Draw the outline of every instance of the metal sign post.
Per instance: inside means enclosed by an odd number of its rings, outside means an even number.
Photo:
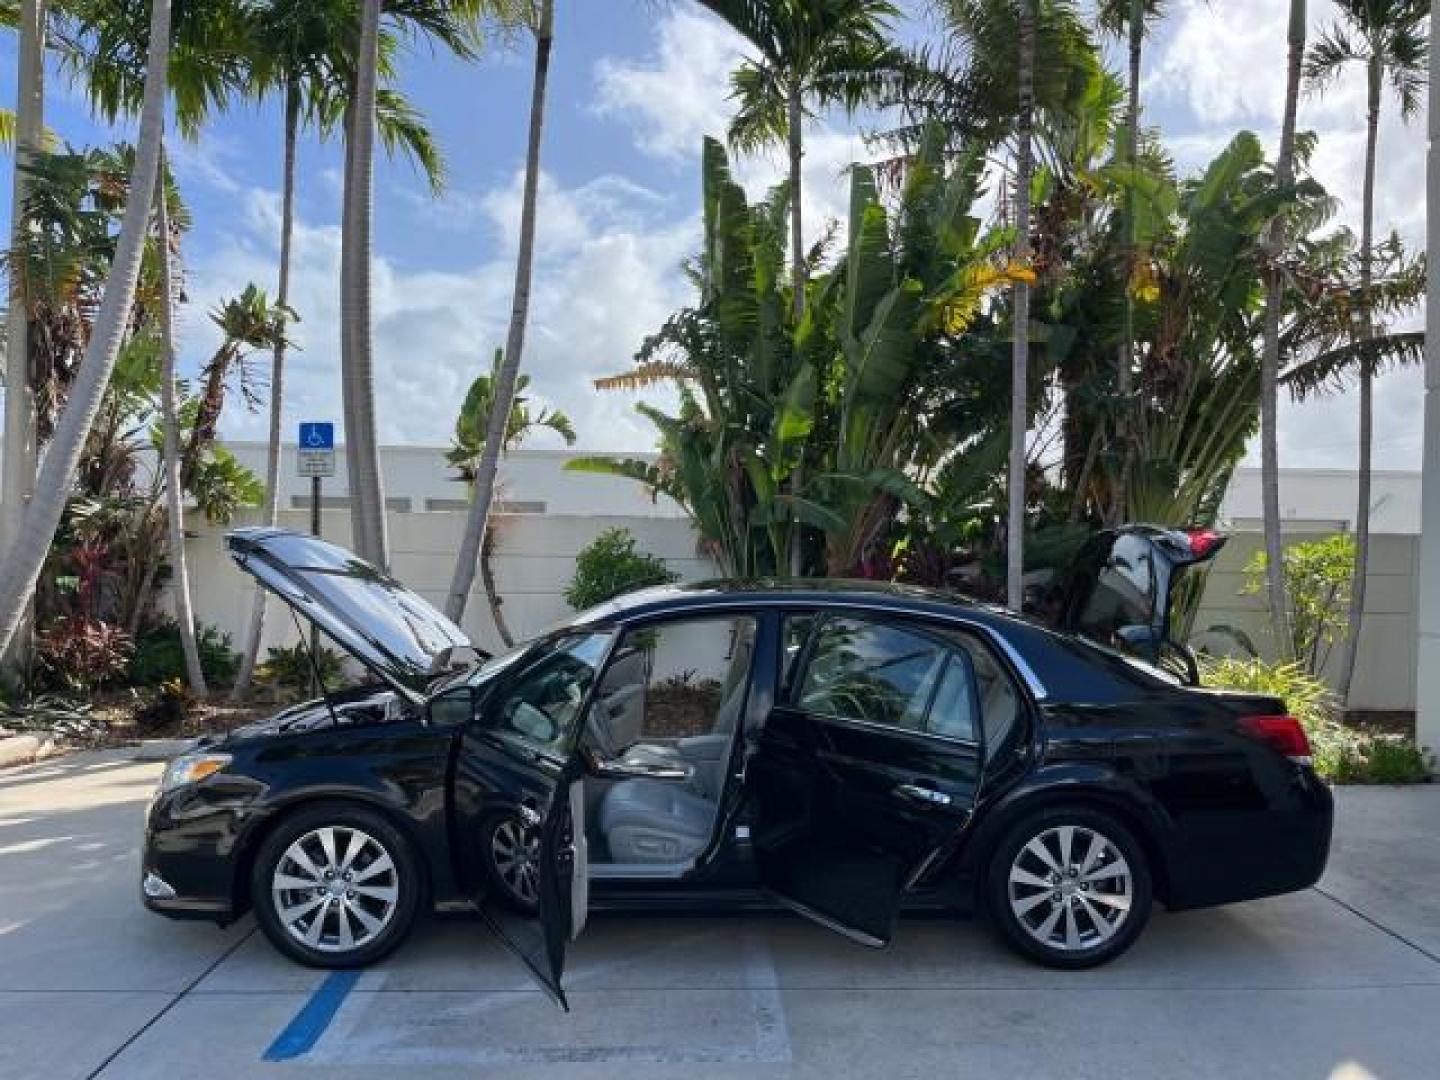
[[[322,478],[335,475],[334,423],[330,422],[301,422],[297,444],[297,474],[303,477],[308,476],[311,482],[310,505],[310,527],[312,535],[318,538],[321,534]],[[310,647],[315,670],[318,671],[319,644],[319,631],[312,625],[310,637]],[[322,693],[324,688],[316,685],[313,692]]]

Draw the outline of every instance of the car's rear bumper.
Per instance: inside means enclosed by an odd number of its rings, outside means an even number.
[[[1328,786],[1308,767],[1297,767],[1295,779],[1282,801],[1262,811],[1244,810],[1229,820],[1223,812],[1215,812],[1180,828],[1170,851],[1168,908],[1177,910],[1237,902],[1298,891],[1314,885],[1325,872],[1333,828],[1333,797]]]

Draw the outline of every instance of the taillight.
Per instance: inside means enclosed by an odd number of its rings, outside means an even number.
[[[1192,554],[1196,561],[1204,561],[1217,551],[1228,540],[1225,535],[1214,530],[1198,528],[1187,530],[1185,534]]]
[[[1300,722],[1294,717],[1286,715],[1242,716],[1237,723],[1244,734],[1266,743],[1294,762],[1307,765],[1311,763],[1311,748],[1306,734]]]

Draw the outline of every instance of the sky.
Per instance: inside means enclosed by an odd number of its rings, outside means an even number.
[[[533,396],[570,414],[584,450],[636,451],[654,448],[654,430],[634,412],[635,401],[658,394],[594,391],[593,378],[627,369],[640,342],[691,296],[679,264],[699,246],[700,148],[704,135],[722,136],[731,112],[727,77],[743,53],[737,35],[688,0],[559,0],[544,146],[534,291],[523,369],[531,375]],[[406,161],[377,161],[373,269],[374,349],[380,436],[384,443],[446,445],[465,389],[504,341],[512,296],[531,73],[530,43],[523,40],[465,66],[424,49],[403,59],[403,88],[427,117],[448,159],[449,185],[437,200]],[[1198,170],[1241,129],[1254,130],[1273,154],[1283,105],[1287,0],[1178,0],[1146,50],[1144,84],[1145,122],[1161,130],[1182,171]],[[195,373],[219,342],[208,312],[253,281],[273,295],[277,276],[282,132],[273,103],[220,116],[193,142],[171,147],[174,168],[195,222],[184,247],[186,302],[179,314],[181,372]],[[286,429],[304,420],[339,420],[339,285],[341,147],[317,142],[312,132],[300,143],[292,305],[300,315],[285,388]],[[1343,204],[1340,220],[1358,229],[1364,138],[1364,82],[1357,71],[1320,96],[1302,98],[1299,125],[1320,136],[1314,171]],[[1377,233],[1395,229],[1418,248],[1424,240],[1425,117],[1404,123],[1388,99],[1380,136]],[[829,218],[844,218],[846,165],[867,155],[858,125],[834,114],[815,120],[806,131],[806,231],[817,235]],[[1282,409],[1282,463],[1289,467],[1344,467],[1356,461],[1357,406],[1353,395]],[[1422,376],[1412,371],[1387,374],[1377,386],[1376,468],[1415,469],[1420,464]],[[74,147],[133,135],[133,127],[107,129],[91,120],[82,94],[52,76],[47,123]],[[774,152],[738,160],[737,174],[755,198],[780,177],[784,161]],[[221,425],[228,439],[264,439],[267,416],[232,407]],[[917,2],[900,31],[907,42],[931,38],[936,30]],[[0,44],[0,87],[15,85],[14,37]],[[1311,38],[1335,17],[1332,4],[1311,3]],[[536,437],[534,448],[558,447],[558,436]]]

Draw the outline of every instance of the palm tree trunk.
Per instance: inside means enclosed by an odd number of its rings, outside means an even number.
[[[1266,592],[1272,634],[1279,657],[1284,660],[1294,659],[1294,644],[1290,625],[1284,571],[1279,492],[1278,421],[1278,394],[1280,363],[1280,327],[1284,295],[1284,278],[1276,266],[1286,243],[1285,224],[1279,216],[1272,222],[1266,248],[1272,268],[1267,270],[1261,369],[1261,430],[1262,508],[1266,569]],[[1283,188],[1293,183],[1295,131],[1306,30],[1306,0],[1291,0],[1289,13],[1287,83],[1279,151],[1276,167],[1276,184]]]
[[[481,550],[480,565],[480,573],[485,594],[495,628],[500,640],[507,649],[514,646],[514,640],[502,611],[503,602],[499,596],[493,572],[492,559],[495,540],[495,528],[489,527]]]
[[[167,532],[172,574],[172,597],[189,687],[193,693],[204,697],[207,691],[197,645],[185,540],[177,399],[173,307],[174,290],[170,254],[170,229],[166,197],[164,148],[162,143],[155,185],[157,246],[160,258],[160,321],[162,356],[161,401],[163,439],[162,464],[166,494]]]
[[[1355,561],[1352,578],[1345,644],[1337,688],[1338,697],[1348,708],[1356,665],[1365,604],[1370,536],[1373,442],[1373,371],[1367,359],[1362,355],[1359,374],[1360,406],[1359,437],[1359,467],[1355,532]],[[1374,334],[1370,300],[1373,277],[1373,222],[1378,130],[1383,74],[1382,63],[1378,55],[1370,59],[1367,72],[1368,93],[1367,134],[1362,213],[1361,262],[1361,333],[1367,342]]]
[[[1127,489],[1130,440],[1128,414],[1134,359],[1134,307],[1132,290],[1137,261],[1136,203],[1134,186],[1138,174],[1140,96],[1140,82],[1144,33],[1144,0],[1131,0],[1128,19],[1129,45],[1127,153],[1130,181],[1125,197],[1125,241],[1123,337],[1117,356],[1116,383],[1121,409],[1116,427],[1121,453],[1121,468],[1115,479],[1111,517],[1111,525],[1122,524],[1128,513]]]
[[[1029,285],[1018,281],[1014,287],[1011,426],[1008,479],[1007,550],[1007,603],[1017,612],[1023,608],[1023,546],[1025,522],[1028,418]],[[1032,165],[1033,87],[1034,83],[1036,0],[1021,0],[1019,27],[1019,114],[1017,124],[1017,145],[1015,215],[1016,229],[1015,257],[1018,264],[1029,264],[1030,192]]]
[[[365,0],[361,8],[360,43],[348,126],[342,233],[342,391],[345,402],[345,442],[354,547],[361,557],[382,568],[388,565],[388,545],[382,480],[379,468],[375,410],[370,281],[371,277],[375,111],[379,24],[382,0]]]
[[[271,526],[278,524],[279,478],[282,440],[283,384],[286,347],[285,331],[288,313],[294,211],[296,152],[300,114],[300,89],[293,77],[287,84],[284,109],[285,118],[281,238],[277,303],[279,330],[273,352],[270,388],[269,440],[266,471],[266,493],[263,514],[264,524]],[[257,585],[254,593],[241,664],[232,694],[233,699],[240,700],[249,691],[263,635],[268,591]]]
[[[445,607],[446,616],[459,624],[473,583],[493,500],[498,464],[514,399],[515,385],[523,351],[531,287],[539,171],[549,65],[553,39],[553,0],[542,0],[536,29],[536,50],[518,254],[510,323],[503,359],[497,375],[488,418],[486,436],[475,478],[472,500]]]
[[[787,120],[790,208],[793,308],[797,326],[805,312],[807,273],[804,250],[802,193],[803,133],[804,112],[801,87],[797,80],[789,89],[787,103]]]
[[[6,550],[17,533],[34,486],[37,455],[36,413],[30,361],[28,305],[25,280],[16,263],[10,264],[5,371],[6,400],[3,439],[3,476],[0,480],[0,551]],[[18,252],[23,246],[29,177],[24,168],[41,146],[44,127],[44,45],[46,0],[23,0],[20,6],[15,153],[12,193],[11,248]],[[29,632],[23,629],[4,661],[6,676],[20,676],[29,667]]]
[[[170,0],[153,0],[146,76],[135,163],[115,255],[82,364],[35,481],[35,493],[26,510],[15,539],[0,563],[0,652],[8,648],[35,587],[64,510],[84,444],[98,412],[124,338],[140,270],[158,166],[166,87],[170,33]]]

